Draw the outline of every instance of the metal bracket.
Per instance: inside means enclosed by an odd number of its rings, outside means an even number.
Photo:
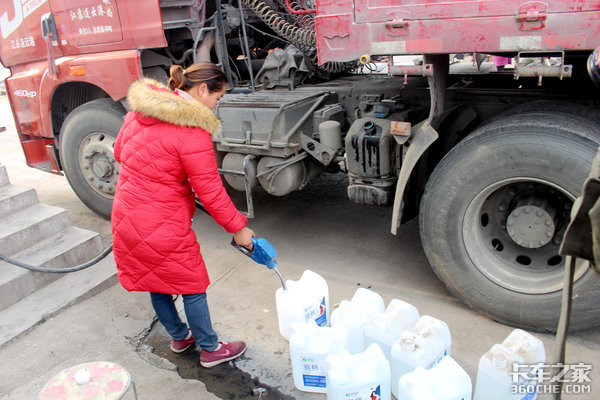
[[[410,33],[409,28],[409,21],[402,19],[396,19],[394,20],[385,22],[385,26],[387,30],[387,36],[405,36]]]
[[[399,76],[414,75],[426,77],[429,76],[433,76],[434,68],[433,64],[425,64],[421,65],[400,65],[394,66],[393,64],[390,68],[390,72],[392,76]]]
[[[311,155],[325,166],[329,165],[334,158],[337,152],[337,150],[331,148],[305,135],[301,135],[300,138],[301,146],[305,151]]]
[[[252,155],[248,155],[244,158],[243,165],[244,170],[242,173],[241,171],[227,170],[219,168],[218,170],[219,174],[226,175],[230,175],[242,177],[244,178],[245,186],[246,201],[247,205],[247,211],[242,213],[245,217],[249,218],[253,218],[254,214],[252,194],[252,187],[250,181],[248,177],[249,173],[249,161],[257,156]]]
[[[545,28],[545,23],[547,16],[547,10],[548,6],[546,3],[538,1],[531,1],[522,4],[519,8],[516,18],[516,20],[520,25],[519,29],[528,31],[535,30],[539,30]]]
[[[410,24],[411,12],[404,10],[395,10],[388,13],[387,16],[389,20],[385,22],[386,32],[387,36],[407,36],[410,32]]]
[[[564,78],[570,78],[572,75],[572,65],[565,65],[564,62],[565,58],[564,51],[544,52],[520,52],[517,54],[514,73],[514,79],[517,80],[522,77],[538,77],[538,86],[541,86],[543,77],[557,77],[562,80]],[[522,65],[523,55],[529,55],[541,60],[540,64],[536,65]],[[560,63],[557,65],[546,65],[544,58],[549,58],[553,55],[560,56]]]
[[[445,98],[449,69],[448,56],[443,54],[439,55],[425,54],[423,60],[424,65],[433,64],[433,73],[427,77],[430,93],[430,107],[429,122],[433,121],[438,116],[442,114],[445,108]]]

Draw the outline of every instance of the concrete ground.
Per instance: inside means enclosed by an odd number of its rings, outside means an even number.
[[[345,196],[345,178],[340,175],[316,180],[305,190],[278,199],[258,192],[255,197],[256,217],[249,224],[258,236],[267,238],[278,250],[279,269],[287,279],[297,280],[306,268],[315,271],[327,280],[332,305],[351,298],[358,287],[366,287],[382,295],[386,303],[395,298],[414,304],[421,314],[428,314],[447,322],[452,335],[452,355],[467,372],[475,385],[479,359],[492,345],[502,341],[513,329],[472,310],[452,296],[431,270],[421,248],[416,220],[402,228],[398,236],[390,235],[391,209],[354,205]],[[174,364],[152,353],[145,338],[151,333],[158,354],[167,354],[168,339],[159,324],[153,325],[153,315],[146,293],[129,293],[117,285],[77,304],[38,325],[22,336],[0,348],[0,398],[33,399],[50,378],[64,368],[85,362],[101,360],[115,362],[124,366],[134,378],[139,399],[171,399],[252,398],[251,396],[217,397],[199,380],[181,378]],[[231,236],[204,214],[197,212],[194,225],[212,280],[208,295],[214,327],[224,340],[244,339],[248,344],[248,351],[234,366],[258,380],[251,384],[277,389],[280,398],[325,399],[324,395],[299,392],[293,386],[288,344],[278,333],[275,293],[280,284],[274,273],[244,257],[229,245]],[[25,165],[5,96],[0,98],[0,125],[8,128],[0,134],[0,162],[6,166],[12,183],[36,188],[41,202],[69,209],[73,225],[100,232],[106,245],[111,241],[109,223],[90,212],[72,192],[65,178],[34,170]],[[596,329],[570,335],[567,351],[567,362],[592,364],[591,394],[566,396],[567,399],[597,399],[600,392],[600,370],[596,368],[600,357],[600,332]],[[553,335],[535,333],[544,343],[548,358],[552,355]],[[196,362],[189,353],[169,357],[175,364]]]

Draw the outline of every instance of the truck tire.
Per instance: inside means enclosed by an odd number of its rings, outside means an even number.
[[[109,98],[103,98],[86,103],[73,110],[64,121],[59,138],[61,162],[69,184],[80,199],[89,209],[106,219],[110,219],[113,198],[118,176],[119,166],[114,157],[113,152],[114,141],[122,125],[125,112],[123,107]]]
[[[593,121],[597,124],[600,124],[600,111],[594,108],[584,104],[579,104],[561,100],[537,100],[528,102],[522,103],[503,112],[493,117],[491,121],[526,113],[532,116],[532,114],[537,112],[544,113],[554,113],[569,114],[574,117],[576,116],[584,120]],[[585,135],[585,132],[580,132],[584,135]]]
[[[557,252],[570,216],[570,209],[588,175],[600,141],[600,131],[595,123],[567,113],[543,113],[538,111],[503,117],[481,127],[450,151],[438,165],[428,181],[421,203],[419,218],[421,238],[426,255],[435,272],[451,292],[473,308],[504,324],[537,331],[555,331],[560,314],[564,260]],[[575,330],[592,327],[600,322],[600,279],[586,261],[579,261],[576,268],[571,329]]]

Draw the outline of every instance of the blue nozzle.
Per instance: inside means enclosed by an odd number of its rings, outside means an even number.
[[[252,239],[253,244],[253,248],[251,256],[252,260],[260,264],[265,265],[270,269],[274,269],[277,265],[277,261],[275,259],[277,252],[275,249],[266,239],[262,238],[258,239],[254,237]]]
[[[286,284],[284,279],[277,267],[277,262],[275,259],[277,252],[273,246],[264,238],[258,238],[252,237],[253,248],[252,251],[245,247],[238,245],[233,238],[230,244],[257,263],[267,266],[270,269],[277,273],[278,276],[281,281],[283,289],[287,290]]]

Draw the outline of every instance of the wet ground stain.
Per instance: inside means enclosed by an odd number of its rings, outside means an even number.
[[[199,360],[200,351],[196,349],[189,349],[182,353],[178,354],[173,353],[169,347],[169,338],[162,332],[157,323],[143,341],[143,344],[153,347],[153,353],[168,360],[177,366],[177,370],[180,376],[185,379],[195,379],[204,383],[208,391],[222,399],[239,400],[259,399],[264,400],[294,400],[294,397],[279,392],[276,388],[272,388],[261,383],[258,378],[252,378],[250,374],[242,371],[235,366],[235,362],[224,363],[209,369],[201,367]]]

